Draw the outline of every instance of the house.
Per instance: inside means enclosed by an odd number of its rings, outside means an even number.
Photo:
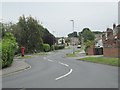
[[[116,57],[116,58],[120,57],[120,25],[115,26],[117,25],[115,24],[113,24],[113,29],[109,28],[107,28],[106,32],[107,33],[102,35],[103,47],[103,55],[106,57]]]
[[[76,37],[69,37],[70,41],[70,44],[73,45],[78,45],[79,43],[79,39]]]
[[[65,44],[65,38],[63,37],[57,37],[56,40],[58,42],[56,42],[58,45],[63,44]]]

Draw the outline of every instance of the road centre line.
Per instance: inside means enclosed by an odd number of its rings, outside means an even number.
[[[61,76],[57,78],[54,79],[57,80],[58,80],[63,78],[67,76],[72,73],[73,69],[69,69],[69,72],[64,75]],[[58,63],[67,67],[68,67],[70,66],[66,64],[61,62],[58,62]],[[51,62],[55,62],[53,60],[47,59],[45,56],[44,59],[46,59]]]
[[[68,67],[70,65],[68,65],[64,63],[60,62],[58,63]]]
[[[71,70],[66,74],[55,79],[56,80],[58,80],[63,78],[67,76],[72,73],[73,69],[69,69]]]

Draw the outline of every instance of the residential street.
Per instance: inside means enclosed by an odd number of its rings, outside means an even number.
[[[37,56],[33,58],[27,59],[26,62],[31,65],[31,69],[15,74],[7,76],[2,78],[2,84],[3,88],[118,88],[118,68],[113,66],[98,64],[80,61],[72,58],[66,58],[65,55],[72,52],[72,49],[64,49],[62,50],[57,51],[53,52],[50,52],[53,54],[42,56]],[[84,56],[82,53],[80,56]]]

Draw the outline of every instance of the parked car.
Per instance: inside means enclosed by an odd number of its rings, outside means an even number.
[[[77,48],[81,48],[81,45],[78,45]]]

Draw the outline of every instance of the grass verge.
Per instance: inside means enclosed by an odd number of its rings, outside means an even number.
[[[20,56],[20,57],[17,58],[20,59],[25,59],[32,58],[32,56],[23,56],[25,57]]]
[[[118,64],[118,58],[114,58],[100,57],[85,57],[87,58],[82,58],[78,60],[86,61],[90,62],[103,64],[115,66],[119,66],[120,68],[120,64]]]
[[[76,57],[78,56],[74,53],[75,54],[71,53],[73,54],[66,54],[67,57]]]

